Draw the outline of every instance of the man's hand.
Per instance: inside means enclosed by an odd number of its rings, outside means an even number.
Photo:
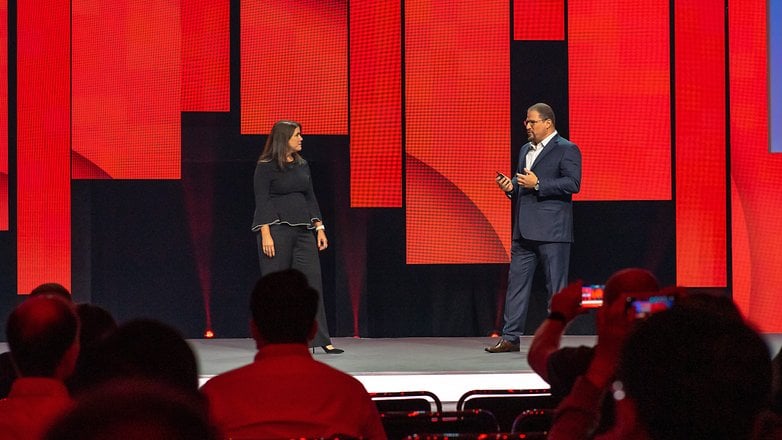
[[[535,173],[528,169],[524,168],[524,172],[515,174],[517,178],[517,182],[522,188],[532,189],[537,185],[539,180]]]
[[[498,175],[495,180],[498,185],[503,191],[507,193],[512,191],[513,189],[512,181],[506,176],[502,174],[498,174]]]

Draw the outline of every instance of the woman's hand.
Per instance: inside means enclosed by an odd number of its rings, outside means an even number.
[[[328,241],[324,230],[318,230],[317,233],[317,244],[319,251],[321,251],[325,250],[328,246]]]
[[[275,251],[274,242],[270,233],[268,227],[261,229],[261,245],[263,253],[269,258],[273,258],[275,255]]]

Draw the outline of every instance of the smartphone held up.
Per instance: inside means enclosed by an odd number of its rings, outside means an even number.
[[[582,308],[600,308],[603,304],[603,296],[605,285],[595,284],[591,285],[586,285],[582,286],[582,295],[580,304]]]
[[[628,296],[626,299],[626,305],[628,312],[632,313],[637,319],[645,318],[657,312],[669,309],[674,305],[675,297],[671,295],[651,295],[653,296],[639,297]]]

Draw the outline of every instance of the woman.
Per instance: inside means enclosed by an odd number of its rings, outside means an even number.
[[[309,166],[299,153],[302,148],[301,125],[295,122],[282,120],[274,124],[256,166],[254,177],[255,211],[252,230],[258,232],[260,266],[262,275],[290,268],[298,269],[307,277],[308,283],[320,293],[317,315],[318,332],[310,343],[311,347],[321,346],[325,352],[331,354],[340,354],[344,351],[334,347],[330,340],[322,296],[321,271],[318,252],[327,249],[328,243],[318,204],[313,189]],[[312,230],[316,231],[317,237],[313,236]]]

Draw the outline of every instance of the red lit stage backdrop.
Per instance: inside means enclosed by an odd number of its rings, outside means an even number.
[[[485,2],[477,15],[474,2],[441,0],[419,1],[405,2],[406,174],[407,261],[411,264],[494,263],[507,262],[510,248],[510,204],[494,182],[497,170],[509,173],[508,141],[510,137],[510,83],[509,4],[505,2]]]
[[[510,127],[510,46],[531,41],[567,41],[568,66],[549,66],[568,71],[569,122],[570,137],[583,149],[584,177],[577,201],[670,200],[676,205],[678,284],[703,287],[732,287],[742,309],[766,331],[782,331],[782,304],[773,297],[782,277],[780,247],[782,193],[778,184],[782,161],[768,149],[768,111],[766,1],[729,2],[730,9],[708,0],[555,0],[527,5],[522,1],[366,0],[240,1],[240,65],[229,66],[229,0],[122,1],[100,4],[84,0],[17,0],[17,169],[8,171],[7,153],[0,163],[0,222],[8,210],[7,177],[16,172],[18,291],[25,293],[42,280],[70,281],[70,179],[180,179],[182,111],[240,112],[240,133],[265,134],[277,118],[301,120],[305,133],[349,136],[352,208],[405,208],[407,264],[507,263],[510,244],[510,206],[493,183],[494,170],[509,170]],[[240,69],[240,108],[230,109],[230,68]],[[470,240],[457,240],[457,231],[470,231]],[[544,19],[530,21],[531,12]]]

